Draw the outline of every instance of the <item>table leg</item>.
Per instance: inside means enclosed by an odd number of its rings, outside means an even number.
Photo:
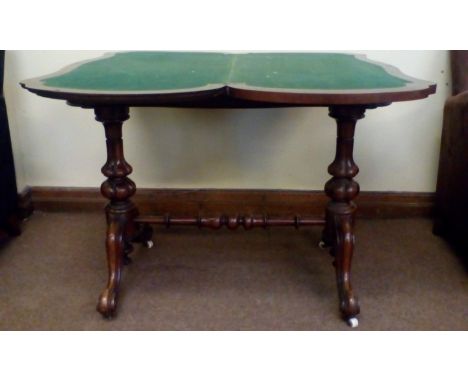
[[[325,222],[325,226],[322,232],[322,237],[320,242],[319,243],[319,247],[323,249],[330,248],[331,248],[333,242],[334,230],[333,217],[330,213],[328,209],[326,211]]]
[[[354,234],[353,230],[355,218],[356,206],[353,200],[359,193],[359,184],[352,179],[358,174],[359,168],[354,162],[353,157],[354,133],[357,120],[364,118],[365,107],[355,106],[332,106],[329,115],[337,121],[337,142],[335,159],[327,170],[333,177],[325,184],[325,192],[331,198],[326,211],[326,224],[323,237],[326,244],[330,244],[336,271],[337,284],[340,303],[340,310],[345,320],[353,327],[357,326],[358,322],[356,317],[360,310],[357,298],[354,294],[351,283],[351,265],[354,247]]]
[[[102,183],[101,190],[103,196],[110,200],[106,208],[107,226],[106,246],[108,267],[108,282],[106,287],[99,297],[97,309],[104,317],[109,318],[115,314],[122,268],[125,258],[131,248],[129,244],[136,230],[133,220],[138,214],[138,210],[130,199],[136,191],[135,183],[127,177],[132,172],[132,168],[126,161],[123,154],[122,127],[124,121],[129,118],[129,108],[120,106],[95,107],[96,120],[103,123],[105,130],[107,150],[107,162],[102,168],[102,172],[108,179]]]

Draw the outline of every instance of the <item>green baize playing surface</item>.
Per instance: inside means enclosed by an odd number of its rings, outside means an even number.
[[[409,81],[391,74],[378,64],[361,60],[353,55],[336,53],[248,53],[244,54],[187,52],[125,52],[84,63],[65,73],[42,80],[45,86],[56,88],[104,91],[166,91],[197,88],[213,85],[240,85],[258,88],[305,90],[347,90],[396,88],[405,86]]]

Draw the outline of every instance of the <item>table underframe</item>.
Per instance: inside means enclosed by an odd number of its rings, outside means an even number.
[[[366,109],[377,107],[373,105],[345,105],[329,106],[329,115],[337,121],[337,138],[335,159],[328,168],[328,172],[333,176],[325,185],[325,192],[330,199],[325,212],[325,219],[294,216],[289,217],[247,216],[190,217],[154,216],[146,216],[140,215],[136,206],[131,200],[136,191],[136,184],[128,177],[133,170],[124,157],[122,134],[123,123],[129,118],[129,107],[120,105],[94,106],[96,120],[104,125],[106,138],[107,160],[101,171],[107,178],[101,186],[102,195],[109,200],[106,210],[107,223],[106,246],[108,269],[108,282],[99,298],[97,309],[105,318],[113,318],[116,314],[118,297],[123,265],[130,262],[129,255],[133,249],[132,243],[147,243],[151,241],[152,233],[151,224],[163,225],[168,227],[172,225],[193,225],[201,227],[220,228],[224,226],[233,229],[240,227],[248,229],[256,227],[285,226],[298,227],[302,226],[323,225],[322,243],[324,247],[329,247],[335,269],[340,309],[343,318],[353,326],[357,323],[356,317],[360,311],[359,303],[353,291],[351,280],[351,266],[354,248],[354,226],[357,207],[353,201],[359,193],[359,184],[353,179],[359,170],[353,159],[354,134],[357,121],[364,117]]]

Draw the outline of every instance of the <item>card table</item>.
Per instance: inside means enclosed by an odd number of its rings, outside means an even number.
[[[123,265],[128,262],[133,243],[139,242],[152,247],[152,224],[175,225],[195,225],[214,228],[225,226],[232,229],[242,226],[247,229],[255,227],[280,226],[324,225],[320,246],[329,248],[335,269],[341,316],[353,327],[357,326],[360,307],[351,283],[351,265],[355,239],[353,230],[357,206],[353,201],[359,193],[359,184],[353,179],[359,170],[353,159],[354,132],[357,121],[363,118],[366,110],[387,106],[394,102],[422,99],[436,92],[436,84],[410,77],[391,66],[368,60],[365,56],[341,53],[293,53],[152,52],[139,51],[108,54],[100,58],[74,64],[56,73],[22,82],[24,88],[40,96],[66,101],[70,105],[94,110],[96,120],[103,124],[106,138],[107,161],[101,169],[106,178],[101,187],[102,195],[109,200],[106,210],[107,224],[106,245],[108,268],[108,282],[98,300],[97,310],[108,319],[116,314],[119,287]],[[332,178],[325,184],[325,193],[330,199],[322,219],[293,217],[277,219],[251,216],[192,217],[146,216],[140,215],[131,198],[136,192],[136,184],[128,177],[132,170],[123,155],[122,125],[129,117],[129,107],[221,108],[328,107],[330,116],[337,121],[336,157],[327,169]]]

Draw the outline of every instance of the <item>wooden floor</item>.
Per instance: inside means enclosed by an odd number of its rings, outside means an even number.
[[[156,229],[154,249],[137,247],[133,255],[134,262],[124,271],[119,316],[113,321],[103,320],[95,310],[98,295],[106,281],[104,242],[105,223],[103,215],[91,213],[37,213],[24,225],[24,234],[0,249],[0,330],[349,330],[339,316],[333,268],[328,254],[317,247],[321,228],[295,230],[290,228],[231,232],[227,230],[215,231],[192,228]],[[431,221],[424,219],[399,220],[360,220],[357,227],[357,250],[354,262],[354,285],[361,302],[360,330],[468,330],[468,274],[464,267],[445,242],[431,233]]]

